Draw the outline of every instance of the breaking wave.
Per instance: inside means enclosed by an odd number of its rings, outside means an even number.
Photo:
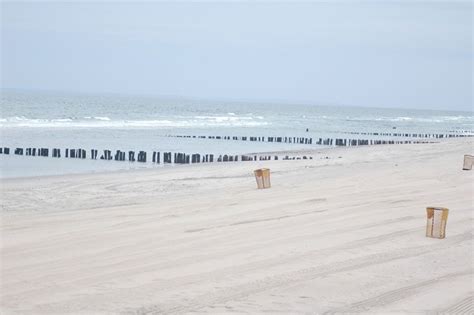
[[[169,117],[160,119],[138,120],[115,120],[108,117],[97,116],[95,117],[86,116],[81,118],[65,118],[45,119],[27,118],[23,116],[0,118],[0,127],[5,128],[134,128],[138,129],[143,128],[151,129],[158,128],[171,128],[175,127],[188,128],[231,127],[251,127],[264,126],[270,123],[263,121],[263,117],[258,117],[256,122],[253,117],[230,115],[232,116],[205,116],[183,117]]]
[[[464,116],[458,115],[460,116],[443,116],[421,117],[411,117],[407,116],[391,117],[356,117],[352,118],[350,117],[346,117],[346,121],[365,121],[398,122],[411,122],[432,123],[436,123],[455,122],[453,121],[460,122],[470,122],[474,121],[474,116]]]

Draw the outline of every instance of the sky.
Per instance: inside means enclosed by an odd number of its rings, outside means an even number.
[[[167,96],[206,99],[289,102],[328,105],[346,105],[432,109],[473,110],[473,6],[472,2],[405,1],[375,2],[266,2],[153,2],[85,2],[17,3],[1,2],[1,84],[3,88]]]

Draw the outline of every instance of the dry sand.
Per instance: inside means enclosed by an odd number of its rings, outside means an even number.
[[[462,171],[463,155],[473,151],[473,140],[457,139],[435,144],[345,148],[315,152],[314,160],[229,163],[185,166],[115,173],[2,180],[1,267],[1,313],[44,314],[82,313],[87,314],[133,313],[227,313],[305,313],[344,312],[407,313],[434,311],[452,313],[473,311],[473,171]],[[425,238],[426,206],[444,206],[450,209],[446,240]],[[251,171],[260,166],[271,167],[273,188],[258,191]]]

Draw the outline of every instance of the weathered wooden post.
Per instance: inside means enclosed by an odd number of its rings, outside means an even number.
[[[139,156],[141,153],[141,157],[140,162],[141,162],[145,163],[147,160],[147,156],[146,158],[147,153],[144,151],[140,151]]]

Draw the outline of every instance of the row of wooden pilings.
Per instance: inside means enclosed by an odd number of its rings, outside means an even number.
[[[188,135],[168,135],[168,137],[187,138],[209,139],[224,140],[236,140],[256,142],[267,142],[288,143],[311,144],[313,144],[313,138],[297,137],[268,137],[260,136],[262,137],[244,136],[204,136],[202,135],[198,136],[192,135],[194,136]]]
[[[231,155],[197,154],[199,153],[191,154],[153,151],[151,155],[151,162],[158,164],[189,164],[202,163],[225,162],[279,160],[279,155]],[[64,149],[54,148],[50,150],[49,148],[16,148],[13,152],[16,155],[34,156],[45,157],[49,157],[51,151],[51,157],[58,158],[62,157],[76,159],[87,159],[87,151],[84,149]],[[104,150],[100,151],[96,149],[91,149],[89,157],[93,160],[112,160],[119,161],[140,162],[147,163],[147,151],[139,151],[136,155],[136,151],[124,151],[118,150],[112,155],[112,150]],[[290,156],[286,155],[280,159],[285,160],[291,160],[312,159],[312,157],[302,156]],[[0,150],[0,154],[10,155],[10,148],[3,146]],[[128,160],[126,158],[128,154]]]
[[[258,137],[236,136],[211,136],[171,135],[167,137],[188,138],[207,139],[228,140],[260,142],[303,144],[311,144],[331,146],[353,146],[370,145],[393,144],[400,144],[429,143],[433,141],[419,140],[385,140],[363,139],[324,138],[326,139],[321,138],[315,139],[311,138],[299,137],[263,137],[265,136]]]
[[[379,132],[340,132],[345,134],[360,135],[383,136],[397,137],[412,138],[424,138],[439,139],[448,138],[469,137],[473,137],[474,135],[472,132],[466,133],[458,133],[455,131],[448,133],[440,134],[418,133],[401,133]]]

